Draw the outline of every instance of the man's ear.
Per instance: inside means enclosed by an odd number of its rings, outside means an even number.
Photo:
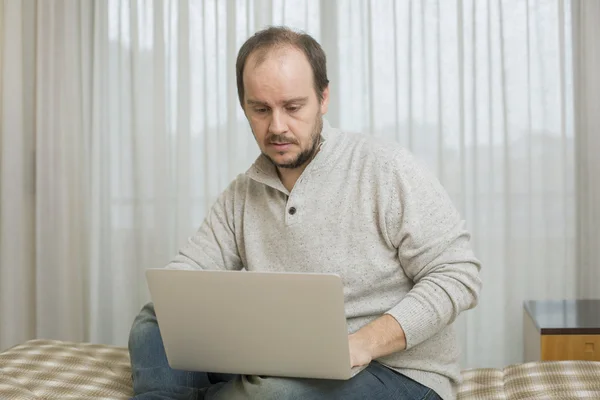
[[[329,96],[330,92],[329,89],[329,85],[323,90],[322,94],[322,98],[320,107],[322,115],[326,114],[328,110],[329,101],[330,97]]]

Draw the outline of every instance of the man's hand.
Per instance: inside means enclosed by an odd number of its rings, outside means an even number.
[[[353,334],[349,335],[349,347],[350,351],[351,367],[367,365],[373,360],[406,349],[406,340],[404,331],[395,318],[390,315],[386,314],[381,317],[368,324]]]
[[[371,352],[368,346],[368,343],[366,343],[361,339],[360,335],[352,334],[349,337],[349,343],[350,355],[351,367],[359,366],[368,365],[372,360]]]

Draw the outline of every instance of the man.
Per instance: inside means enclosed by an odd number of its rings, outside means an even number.
[[[245,174],[238,176],[216,202],[197,233],[183,247],[168,268],[319,272],[337,273],[343,279],[352,366],[369,366],[349,381],[339,381],[228,375],[170,370],[168,366],[152,304],[146,305],[134,322],[129,342],[136,398],[209,399],[453,399],[460,376],[456,335],[451,324],[461,312],[475,306],[480,292],[479,263],[470,249],[469,237],[458,214],[441,185],[409,153],[395,144],[375,142],[371,137],[340,132],[323,122],[330,96],[324,51],[312,37],[283,28],[270,28],[255,34],[240,48],[236,66],[239,99],[262,154]]]

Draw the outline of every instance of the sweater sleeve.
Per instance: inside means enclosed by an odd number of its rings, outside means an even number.
[[[433,336],[455,320],[460,313],[476,306],[481,288],[481,281],[479,276],[480,262],[476,259],[470,246],[470,235],[466,230],[458,212],[440,182],[408,152],[403,152],[397,160],[395,169],[392,173],[389,201],[386,218],[388,237],[397,249],[399,261],[406,275],[414,282],[414,286],[400,302],[387,312],[397,320],[403,329],[406,337],[407,349],[415,346]]]
[[[197,232],[190,237],[174,258],[165,268],[170,269],[193,269],[216,270],[240,270],[243,266],[238,250],[234,226],[236,194],[239,190],[239,180],[233,182],[219,197],[211,208]]]

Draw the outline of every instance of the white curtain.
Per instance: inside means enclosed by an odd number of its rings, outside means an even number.
[[[35,273],[35,212],[34,195],[35,191],[34,152],[34,118],[33,79],[34,75],[33,26],[35,22],[32,17],[32,2],[0,2],[0,351],[8,346],[35,335],[35,318],[36,296]]]
[[[600,1],[590,1],[578,0],[573,3],[574,70],[575,118],[577,131],[576,142],[578,161],[576,165],[577,186],[577,241],[578,291],[582,297],[593,298],[600,298],[600,179],[598,175],[600,171],[600,22]]]
[[[283,24],[309,32],[322,43],[327,53],[332,102],[328,117],[333,126],[397,140],[425,160],[447,188],[471,229],[475,249],[482,262],[484,287],[479,307],[458,319],[465,367],[499,367],[522,360],[522,302],[527,299],[570,298],[580,297],[576,278],[592,264],[575,264],[575,191],[571,1],[547,0],[405,0],[238,0],[70,1],[0,0],[2,29],[0,165],[0,350],[34,336],[125,345],[132,319],[148,297],[143,270],[164,265],[201,222],[208,208],[232,178],[247,169],[259,152],[237,101],[234,66],[237,49],[250,34],[267,24]]]

